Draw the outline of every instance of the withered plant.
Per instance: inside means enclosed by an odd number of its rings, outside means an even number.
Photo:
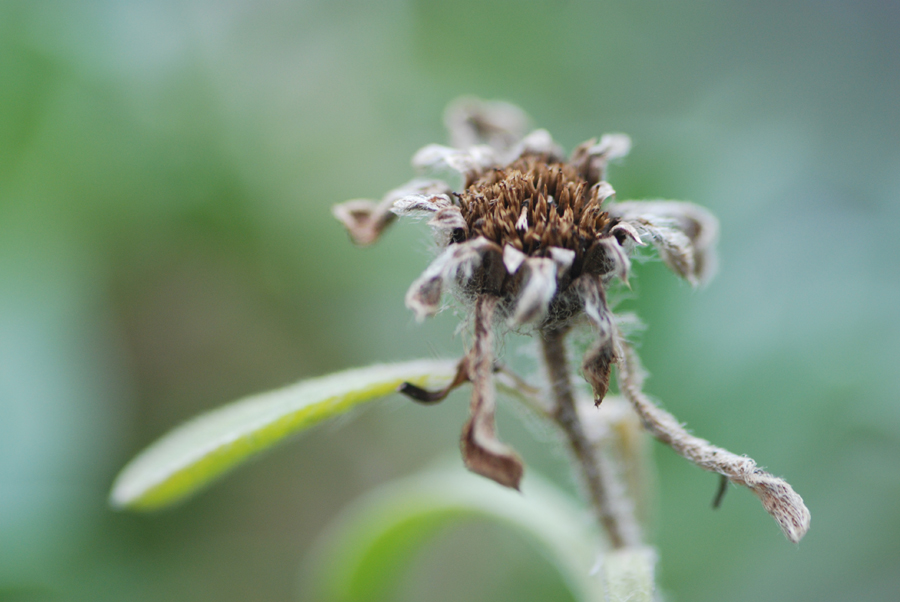
[[[609,308],[607,290],[616,282],[627,285],[634,248],[650,244],[669,268],[696,287],[707,282],[714,272],[718,221],[706,210],[692,203],[667,201],[614,201],[615,191],[606,180],[608,163],[629,153],[631,140],[623,134],[609,134],[581,143],[567,157],[545,129],[526,134],[527,116],[514,105],[466,98],[451,105],[444,116],[453,146],[427,145],[414,155],[413,166],[428,174],[458,173],[463,184],[456,190],[442,179],[415,179],[386,194],[382,201],[354,200],[335,206],[334,213],[359,245],[371,245],[397,216],[426,217],[434,232],[439,254],[409,289],[405,302],[420,320],[441,310],[444,292],[452,293],[466,309],[473,336],[471,346],[458,364],[456,378],[443,390],[427,391],[407,382],[400,390],[416,401],[434,404],[463,382],[472,382],[470,416],[460,436],[462,455],[466,467],[507,487],[518,488],[524,470],[519,456],[495,436],[495,334],[510,330],[532,333],[540,342],[547,381],[544,415],[555,422],[565,434],[595,510],[613,548],[637,545],[641,537],[628,500],[613,500],[622,470],[599,460],[584,426],[567,362],[566,335],[584,323],[593,329],[595,341],[581,362],[581,373],[592,388],[595,407],[607,396],[612,366],[618,367],[619,388],[649,433],[698,466],[754,491],[790,541],[799,542],[809,527],[810,515],[800,496],[784,481],[757,467],[752,459],[734,454],[690,434],[673,416],[652,403],[642,390],[643,372],[634,349],[622,334],[619,317]]]
[[[199,417],[164,436],[123,469],[112,489],[113,506],[148,511],[182,500],[244,460],[297,432],[398,390],[420,404],[438,403],[461,384],[472,383],[470,414],[459,441],[466,468],[502,485],[551,502],[522,507],[522,497],[502,497],[500,488],[481,480],[443,475],[419,483],[429,494],[419,499],[433,519],[468,510],[519,523],[551,548],[584,600],[650,600],[653,595],[653,551],[644,541],[640,509],[646,502],[642,481],[646,467],[639,430],[643,429],[701,468],[722,475],[717,504],[729,481],[747,487],[756,494],[790,541],[799,542],[809,527],[810,515],[800,496],[784,481],[759,468],[751,458],[733,454],[689,433],[673,416],[654,404],[642,390],[643,370],[624,329],[637,318],[612,313],[611,288],[628,285],[634,253],[642,246],[654,251],[676,274],[694,286],[704,285],[715,272],[716,219],[706,210],[690,203],[667,201],[618,201],[606,178],[608,163],[629,153],[629,137],[616,133],[581,143],[567,156],[544,129],[527,133],[528,119],[520,109],[506,103],[461,99],[445,112],[452,146],[428,145],[414,155],[413,166],[427,176],[448,175],[453,179],[418,178],[386,194],[381,201],[355,200],[336,205],[333,211],[359,245],[371,245],[398,216],[424,217],[435,233],[437,255],[406,293],[406,304],[420,321],[455,303],[465,317],[463,326],[470,334],[469,348],[459,361],[417,361],[349,370],[240,400]],[[498,385],[556,426],[564,436],[606,543],[576,520],[568,503],[531,487],[519,455],[496,437],[495,414]],[[533,336],[540,344],[541,373],[523,379],[497,360],[494,341],[512,331]],[[590,330],[593,340],[579,368],[589,387],[576,387],[568,360],[567,337],[575,329]],[[354,581],[351,572],[338,572],[323,600],[362,599],[351,592],[370,587],[367,578]],[[379,518],[398,505],[410,511],[410,488],[403,484],[391,502],[376,498]],[[380,538],[373,535],[366,543],[351,543],[344,563],[358,563]],[[603,579],[588,579],[592,553],[603,557]],[[617,375],[619,395],[608,395],[613,368]],[[373,534],[370,524],[357,531]]]

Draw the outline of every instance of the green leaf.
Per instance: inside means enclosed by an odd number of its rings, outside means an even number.
[[[333,528],[327,532],[307,574],[312,590],[307,597],[325,602],[358,602],[390,599],[406,569],[419,550],[438,532],[461,521],[482,518],[498,521],[522,533],[552,563],[576,600],[596,602],[605,599],[601,574],[591,574],[605,546],[592,515],[560,491],[531,472],[523,482],[522,494],[457,469],[433,471],[388,485],[368,495],[346,511]]]
[[[271,447],[288,437],[327,419],[343,414],[362,404],[382,398],[394,392],[405,380],[421,387],[441,388],[455,375],[456,362],[419,360],[412,362],[374,366],[346,371],[304,381],[285,388],[248,397],[199,416],[170,432],[134,458],[119,474],[111,490],[110,503],[115,507],[141,511],[159,509],[186,498],[250,457]]]

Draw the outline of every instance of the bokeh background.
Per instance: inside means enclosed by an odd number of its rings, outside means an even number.
[[[733,489],[718,512],[709,508],[717,480],[656,445],[659,480],[655,539],[661,554],[659,581],[671,600],[896,600],[900,591],[900,376],[900,204],[900,4],[881,0],[773,2],[535,0],[526,2],[190,1],[108,0],[63,3],[7,0],[0,4],[0,600],[297,600],[302,564],[326,525],[352,500],[379,484],[416,471],[454,450],[467,407],[464,393],[433,409],[394,399],[335,425],[327,425],[236,472],[185,505],[153,516],[113,513],[105,499],[115,472],[142,447],[192,415],[243,395],[338,369],[380,361],[458,355],[463,348],[452,311],[419,326],[403,306],[404,290],[428,261],[429,236],[422,224],[396,226],[375,248],[356,249],[329,213],[330,204],[352,198],[375,197],[412,176],[408,158],[421,145],[445,140],[440,116],[445,103],[462,93],[509,100],[522,106],[567,148],[609,130],[631,133],[635,149],[609,176],[620,197],[689,199],[712,209],[722,221],[720,274],[705,291],[693,291],[656,263],[639,266],[633,307],[649,326],[640,341],[651,392],[697,433],[787,476],[812,509],[812,531],[798,547],[787,543],[750,493]],[[542,558],[500,527],[467,527],[446,536],[414,566],[406,599],[541,600],[558,596],[560,586]],[[575,492],[562,448],[513,410],[498,416],[503,437],[523,453],[530,468]]]

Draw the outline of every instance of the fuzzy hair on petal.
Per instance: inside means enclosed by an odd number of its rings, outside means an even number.
[[[717,265],[715,250],[719,228],[718,221],[709,211],[693,203],[673,201],[629,201],[611,204],[608,210],[611,216],[617,217],[630,225],[657,248],[667,266],[695,286],[705,284],[714,276]]]

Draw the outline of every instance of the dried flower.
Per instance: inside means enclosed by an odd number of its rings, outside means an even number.
[[[455,171],[463,182],[458,191],[441,179],[416,179],[388,193],[381,201],[355,200],[335,206],[333,211],[359,245],[371,244],[397,216],[426,216],[441,252],[407,291],[406,304],[420,320],[439,312],[444,292],[451,292],[470,307],[474,330],[473,344],[459,364],[457,378],[444,391],[428,392],[408,384],[402,391],[425,404],[438,401],[466,380],[474,383],[470,417],[460,441],[467,468],[507,486],[517,488],[523,471],[519,456],[496,438],[494,424],[495,397],[492,332],[495,325],[535,332],[541,337],[551,375],[557,374],[567,382],[550,386],[567,390],[557,396],[556,419],[568,433],[577,457],[579,453],[579,428],[570,396],[561,337],[576,323],[588,322],[596,334],[594,345],[583,358],[582,371],[598,406],[608,391],[611,365],[623,362],[629,350],[607,303],[607,290],[615,280],[627,285],[634,247],[652,244],[668,267],[694,286],[707,282],[715,270],[714,248],[718,230],[717,220],[705,209],[683,201],[613,202],[615,191],[605,179],[608,163],[629,153],[630,139],[622,134],[608,134],[578,145],[567,158],[546,130],[537,129],[526,135],[527,116],[510,104],[466,98],[451,104],[444,117],[454,146],[428,145],[415,153],[412,163],[418,171],[434,175]],[[599,484],[590,486],[598,505],[603,503]],[[704,467],[725,474],[722,470],[701,463]],[[659,437],[659,429],[647,428]]]

